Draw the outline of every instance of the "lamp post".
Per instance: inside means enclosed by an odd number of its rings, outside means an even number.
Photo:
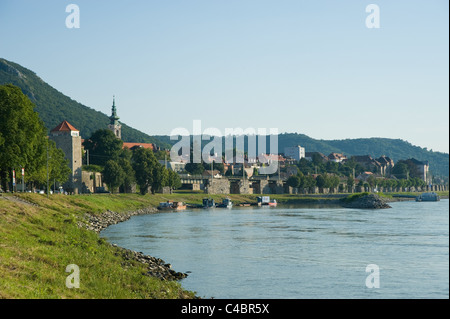
[[[48,164],[49,160],[49,156],[48,141],[47,144],[47,159],[46,163],[47,183],[47,198],[49,198],[49,173]]]
[[[50,189],[49,184],[49,160],[51,157],[49,155],[49,150],[48,141],[47,144],[47,159],[46,163],[47,177],[47,198],[49,198]]]
[[[24,184],[24,180],[25,170],[23,166],[21,171],[22,175],[22,192],[25,192]]]

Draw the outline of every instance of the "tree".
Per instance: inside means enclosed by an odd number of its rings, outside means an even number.
[[[371,188],[375,187],[377,185],[377,181],[375,177],[374,176],[370,176],[367,178],[367,182]]]
[[[152,151],[148,149],[143,148],[139,148],[133,151],[132,161],[132,165],[135,173],[136,182],[140,189],[140,194],[145,195],[148,191],[148,190],[154,183],[154,169],[158,163]]]
[[[301,158],[297,165],[300,171],[301,172],[305,175],[314,173],[314,166],[312,162],[305,159],[306,158]]]
[[[317,187],[322,188],[327,188],[328,184],[328,176],[326,174],[322,174],[317,176],[316,181]]]
[[[7,182],[11,181],[11,176],[13,168],[18,171],[22,167],[26,168],[27,173],[31,175],[40,170],[46,163],[46,129],[37,112],[34,111],[34,106],[30,99],[22,93],[21,89],[13,85],[9,84],[0,86],[0,175],[1,185],[6,188]]]
[[[333,188],[337,188],[339,186],[340,182],[340,180],[338,176],[334,175],[333,175],[328,178],[328,187]]]
[[[55,142],[49,140],[49,177],[50,181],[54,181],[62,184],[68,181],[71,173],[71,170],[69,166],[69,160],[65,158],[65,154],[61,149],[57,148]]]
[[[409,169],[407,164],[399,161],[394,167],[392,170],[392,175],[399,179],[406,179],[409,173]]]
[[[187,163],[185,166],[185,170],[189,173],[193,175],[201,175],[204,171],[204,166],[200,163]]]
[[[165,186],[168,184],[168,170],[163,166],[157,162],[153,164],[153,176],[152,180],[151,187],[152,194],[155,194],[155,192],[159,191]]]
[[[168,185],[173,191],[173,189],[177,189],[181,187],[182,186],[181,181],[179,176],[175,171],[169,170],[168,171],[167,187]]]
[[[127,148],[126,148],[120,151],[118,162],[124,173],[123,181],[121,185],[120,186],[120,191],[124,193],[130,193],[132,190],[132,186],[135,182],[136,181],[135,176],[135,172],[133,168],[131,163],[132,161],[132,151],[131,151]]]
[[[113,160],[110,160],[106,162],[103,172],[103,178],[108,187],[112,194],[113,193],[114,193],[118,187],[122,184],[124,180],[125,174],[122,168],[117,162]]]
[[[316,186],[316,181],[312,175],[307,175],[309,176],[305,176],[304,180],[304,184],[303,187],[309,189],[310,189]]]
[[[300,177],[296,175],[293,175],[288,178],[287,183],[290,187],[297,188],[299,187],[301,183],[301,179]]]
[[[353,176],[349,176],[347,179],[347,186],[349,191],[352,190],[355,184],[355,180],[354,180]]]
[[[118,163],[122,170],[124,174],[122,182],[120,186],[121,191],[125,193],[130,193],[132,188],[132,186],[135,182],[136,181],[135,176],[135,172],[131,164],[131,161],[127,159],[123,158],[119,158]]]
[[[89,139],[84,141],[83,146],[84,144],[85,150],[89,150],[89,163],[96,165],[105,166],[106,162],[110,160],[117,160],[120,155],[122,150],[123,142],[115,136],[113,132],[107,129],[100,129],[95,132]]]

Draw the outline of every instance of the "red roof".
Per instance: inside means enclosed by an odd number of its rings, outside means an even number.
[[[154,144],[150,143],[128,143],[124,142],[123,144],[123,148],[127,147],[127,148],[131,149],[135,147],[142,147],[148,149],[154,150],[155,148]]]
[[[67,121],[63,121],[63,122],[53,129],[52,128],[51,132],[64,131],[75,131],[79,132],[79,130],[77,129],[68,122]]]

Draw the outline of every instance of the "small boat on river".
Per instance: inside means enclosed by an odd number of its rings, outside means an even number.
[[[422,193],[421,195],[417,196],[415,200],[418,202],[433,201],[440,201],[440,197],[437,193],[433,192],[429,192],[431,193]]]
[[[185,203],[181,202],[173,202],[173,206],[172,204],[173,209],[178,211],[180,210],[184,210],[188,207],[187,206]]]
[[[277,201],[274,199],[271,200],[269,196],[260,196],[262,197],[257,197],[257,205],[260,206],[269,206],[276,207],[277,205]]]
[[[187,206],[186,205],[186,204],[182,202],[178,202],[168,201],[166,202],[161,202],[158,207],[159,210],[174,210],[178,211],[181,210],[185,210]]]
[[[203,201],[203,208],[215,208],[216,206],[214,199],[208,198],[204,198]]]
[[[231,199],[227,198],[223,199],[222,203],[217,205],[217,207],[222,208],[232,208],[233,205]]]
[[[173,208],[173,203],[172,201],[168,201],[166,202],[160,202],[159,206],[158,207],[159,210],[172,210]]]

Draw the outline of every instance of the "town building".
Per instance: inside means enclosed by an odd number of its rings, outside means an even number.
[[[315,157],[318,158],[323,162],[327,162],[329,161],[328,157],[323,154],[319,152],[305,152],[305,159],[312,162]]]
[[[129,148],[127,149],[133,150],[137,148],[142,148],[149,149],[153,151],[157,150],[157,148],[156,144],[152,143],[140,143],[124,142],[122,147],[125,148]]]
[[[427,161],[420,161],[413,158],[411,158],[410,160],[416,167],[418,175],[419,173],[419,178],[420,178],[426,182],[428,183],[431,182],[431,177],[429,173],[429,162]]]
[[[299,161],[301,158],[305,158],[305,148],[298,145],[296,146],[292,147],[285,147],[284,152],[285,157],[288,158],[288,157],[297,160],[295,161]]]
[[[183,172],[185,169],[186,163],[182,162],[169,161],[163,160],[158,160],[159,163],[164,166],[171,170],[176,172],[179,173]]]
[[[328,157],[329,161],[336,162],[336,163],[340,163],[346,160],[347,160],[347,156],[341,153],[332,153],[328,155]]]
[[[55,142],[56,146],[64,152],[66,160],[68,159],[71,172],[68,182],[63,185],[64,189],[70,192],[77,194],[82,190],[82,147],[80,134],[79,130],[66,121],[64,121],[50,131],[49,139]]]
[[[394,166],[395,165],[393,160],[390,158],[384,155],[382,155],[376,160],[380,163],[381,169],[381,175],[384,176],[390,176],[391,173]]]
[[[357,155],[350,158],[354,160],[354,161],[364,167],[366,170],[377,173],[380,173],[380,175],[384,175],[382,172],[382,165],[376,160],[369,155]]]

